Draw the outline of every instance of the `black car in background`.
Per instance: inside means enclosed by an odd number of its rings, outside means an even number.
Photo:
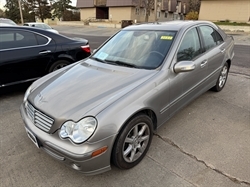
[[[35,80],[49,73],[75,62],[85,58],[91,54],[89,44],[87,40],[78,38],[76,39],[72,39],[65,36],[53,33],[49,31],[43,30],[38,28],[17,26],[0,26],[0,88],[7,86],[26,82]]]

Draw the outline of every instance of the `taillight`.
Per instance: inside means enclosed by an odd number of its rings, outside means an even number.
[[[90,46],[88,45],[84,45],[86,46],[81,46],[82,50],[86,52],[86,53],[90,53],[91,49],[90,51]]]

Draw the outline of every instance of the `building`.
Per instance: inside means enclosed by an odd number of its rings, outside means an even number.
[[[250,20],[250,0],[201,0],[201,5],[200,9],[199,20],[222,21],[243,22],[249,22]]]
[[[145,22],[147,13],[148,11],[148,21],[155,21],[156,19],[160,21],[164,21],[178,19],[184,19],[184,15],[188,12],[188,0],[148,0],[151,3],[147,6],[146,4],[147,0],[78,0],[77,1],[76,7],[80,9],[81,21],[90,20],[99,20],[116,22],[120,22],[123,20],[131,20],[135,22]],[[157,2],[156,7],[156,12],[154,11],[155,7],[154,2]]]

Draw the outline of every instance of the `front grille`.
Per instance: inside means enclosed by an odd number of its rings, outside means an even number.
[[[33,122],[35,126],[36,126],[42,130],[46,132],[50,132],[49,131],[52,126],[54,122],[54,119],[53,119],[45,114],[36,109],[28,102],[27,101],[26,110],[29,117]]]

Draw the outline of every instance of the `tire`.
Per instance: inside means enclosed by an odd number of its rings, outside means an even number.
[[[228,63],[225,63],[223,67],[217,80],[216,84],[212,89],[212,90],[217,92],[221,91],[224,87],[226,83],[228,75],[229,69]]]
[[[52,67],[50,67],[48,72],[50,73],[57,70],[62,68],[70,64],[70,62],[66,60],[59,60],[57,61],[50,66]]]
[[[122,169],[129,169],[135,166],[143,159],[147,152],[150,146],[152,140],[153,134],[153,126],[152,121],[148,116],[143,114],[139,114],[127,122],[117,137],[116,141],[113,147],[111,159],[113,164],[119,168]]]

